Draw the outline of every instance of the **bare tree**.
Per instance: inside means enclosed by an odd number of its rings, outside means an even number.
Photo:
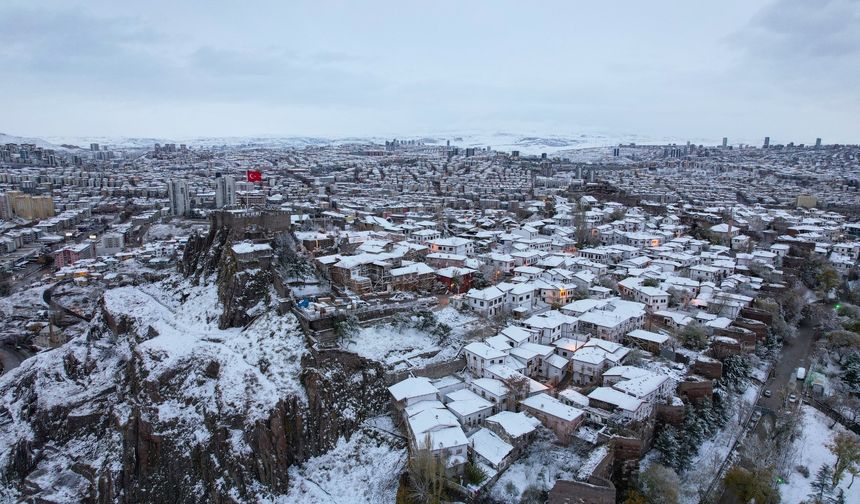
[[[834,464],[832,481],[834,486],[838,485],[845,472],[850,468],[860,466],[860,442],[851,433],[841,432],[835,435],[831,442],[827,444],[827,448],[836,456],[836,460]]]
[[[511,400],[515,406],[522,400],[526,399],[529,395],[530,391],[530,381],[526,376],[519,374],[508,377],[504,382],[511,392]]]
[[[411,502],[423,504],[441,504],[446,498],[446,485],[447,477],[446,473],[447,461],[443,454],[434,453],[429,449],[431,445],[430,434],[425,436],[423,447],[415,451],[409,461],[408,466],[410,493]]]

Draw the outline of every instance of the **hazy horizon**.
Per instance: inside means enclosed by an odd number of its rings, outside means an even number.
[[[188,2],[178,5],[160,0],[143,5],[101,1],[32,3],[15,0],[0,5],[0,61],[7,77],[0,82],[0,94],[6,101],[0,132],[23,137],[143,137],[164,138],[302,136],[329,138],[411,136],[466,132],[572,136],[577,134],[716,141],[726,135],[731,143],[758,143],[767,135],[775,142],[860,143],[860,98],[855,88],[860,76],[860,0],[827,0],[813,4],[799,0],[730,0],[715,7],[678,1],[619,2],[604,6],[587,3],[439,2],[422,6],[385,1],[358,4],[331,2],[262,2],[253,9],[224,2]]]

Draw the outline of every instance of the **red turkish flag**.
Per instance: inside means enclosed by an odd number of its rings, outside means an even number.
[[[261,182],[262,180],[262,172],[259,170],[247,170],[247,181],[250,182]]]

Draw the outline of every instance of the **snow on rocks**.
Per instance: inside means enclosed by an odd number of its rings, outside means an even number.
[[[391,445],[390,441],[370,430],[361,430],[348,439],[341,437],[334,448],[325,454],[310,459],[300,466],[295,466],[290,469],[290,487],[287,494],[262,501],[271,504],[283,504],[299,502],[307,504],[328,504],[333,502],[368,503],[395,502],[399,482],[399,477],[405,466],[407,455],[405,448]]]
[[[212,401],[194,401],[198,408],[210,408],[223,413],[241,415],[249,421],[265,418],[272,407],[287,395],[304,397],[304,390],[298,379],[305,344],[294,316],[279,316],[272,310],[246,328],[217,329],[217,317],[220,312],[215,286],[189,287],[175,291],[156,284],[146,288],[123,287],[107,291],[104,297],[105,307],[113,316],[123,316],[135,322],[137,333],[152,336],[136,345],[135,352],[143,360],[149,382],[157,380],[174,369],[187,367],[193,363],[208,363],[185,375],[181,393],[186,398],[210,397]],[[179,418],[184,414],[190,414],[189,420],[199,420],[202,411],[194,412],[166,403],[160,406],[159,416]],[[217,382],[201,379],[201,373],[217,378]]]

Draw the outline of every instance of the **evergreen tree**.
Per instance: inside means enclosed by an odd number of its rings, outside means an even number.
[[[717,427],[720,428],[724,426],[732,417],[733,412],[732,407],[732,399],[725,389],[717,386],[714,390],[714,399],[712,406]]]
[[[705,397],[702,402],[698,410],[699,417],[703,420],[703,425],[708,436],[715,434],[719,428],[719,421],[717,417],[717,413],[715,412],[710,398]]]
[[[843,489],[839,488],[837,493],[829,500],[833,504],[846,504],[845,494]]]
[[[351,315],[343,320],[334,323],[334,333],[338,344],[344,347],[346,347],[355,342],[354,338],[360,330],[359,320],[353,315]]]
[[[689,438],[685,438],[679,445],[678,454],[676,458],[674,469],[680,473],[685,471],[690,467],[693,457],[698,450],[698,445],[690,443]]]
[[[847,358],[843,367],[845,371],[842,375],[842,381],[853,390],[860,391],[860,353],[854,352]]]
[[[705,438],[705,431],[696,413],[696,409],[689,404],[685,406],[684,415],[684,420],[682,428],[685,439],[687,439],[692,446],[698,447]]]
[[[698,452],[699,446],[705,438],[705,431],[701,422],[696,414],[695,408],[689,404],[685,406],[684,420],[682,426],[683,437],[679,444],[676,469],[680,472],[686,470],[689,466],[693,458]]]
[[[723,360],[723,376],[720,381],[729,390],[740,393],[749,385],[750,365],[748,359],[742,355],[734,355]]]
[[[653,447],[660,453],[660,459],[664,465],[671,467],[676,467],[679,449],[678,437],[676,429],[670,425],[664,425],[656,439]]]
[[[813,493],[809,494],[809,498],[816,504],[824,504],[833,497],[833,484],[832,480],[833,474],[832,468],[828,465],[824,463],[817,472],[814,479],[810,484],[814,491]]]

